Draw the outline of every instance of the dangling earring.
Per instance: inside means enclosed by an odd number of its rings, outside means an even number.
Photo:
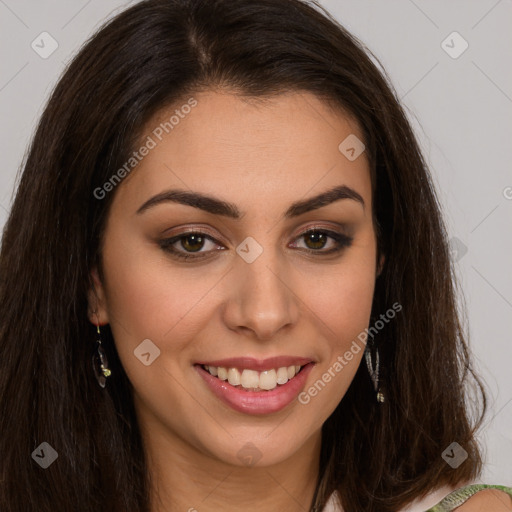
[[[106,384],[106,379],[111,375],[111,371],[108,367],[108,362],[107,357],[105,351],[102,346],[100,327],[98,322],[97,329],[97,349],[96,353],[92,356],[93,369],[97,380],[99,384],[104,389]]]
[[[375,369],[373,368],[372,357],[372,351],[368,345],[365,351],[365,356],[368,369],[370,377],[373,383],[374,388],[376,393],[376,398],[379,403],[385,402],[385,398],[384,393],[380,391],[379,378],[379,354],[378,349],[379,348],[375,347]]]

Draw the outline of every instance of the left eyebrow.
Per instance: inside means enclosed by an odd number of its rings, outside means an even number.
[[[364,211],[365,203],[361,195],[353,189],[345,185],[341,185],[333,188],[313,197],[292,204],[285,214],[285,218],[290,218],[298,216],[310,211],[321,208],[341,199],[351,199],[361,204]]]
[[[194,207],[212,214],[226,216],[238,220],[243,216],[236,205],[207,195],[196,192],[191,192],[180,190],[168,190],[156,195],[148,200],[137,210],[136,214],[141,214],[151,208],[162,203],[173,202]],[[313,197],[293,203],[287,210],[284,215],[285,218],[291,218],[296,217],[313,210],[321,208],[339,200],[346,199],[351,199],[361,204],[364,210],[365,204],[361,195],[353,189],[345,185],[340,185],[328,190]]]

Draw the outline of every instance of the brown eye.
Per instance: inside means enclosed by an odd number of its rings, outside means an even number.
[[[182,248],[189,252],[196,252],[202,249],[204,245],[205,239],[204,237],[198,234],[188,234],[180,238]]]
[[[302,234],[307,247],[311,249],[321,249],[325,246],[327,242],[329,237],[325,233],[317,231],[312,231],[308,233],[303,235]]]
[[[182,260],[202,258],[210,256],[218,250],[225,250],[226,248],[221,245],[211,236],[201,232],[187,232],[159,242],[160,247],[166,252],[177,258]],[[295,242],[292,246],[307,252],[319,255],[328,255],[340,252],[351,245],[353,238],[346,235],[328,230],[311,229],[303,233],[296,238],[300,243]]]
[[[296,237],[299,242],[295,242],[292,246],[310,253],[314,253],[319,255],[327,255],[339,252],[351,245],[353,238],[344,234],[335,232],[330,230],[311,229]],[[301,247],[301,241],[304,245]]]
[[[160,247],[166,252],[179,259],[188,259],[205,257],[210,255],[217,250],[222,250],[226,248],[217,243],[215,239],[205,233],[199,232],[187,232],[159,242]]]

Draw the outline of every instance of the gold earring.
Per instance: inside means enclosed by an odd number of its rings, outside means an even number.
[[[97,349],[95,353],[92,358],[93,368],[95,375],[100,387],[105,388],[106,383],[106,379],[111,375],[111,371],[108,367],[108,360],[104,349],[102,345],[100,327],[98,322],[97,327]]]
[[[377,347],[375,347],[375,368],[373,367],[372,358],[372,350],[367,346],[365,351],[365,355],[368,371],[374,387],[376,394],[376,398],[379,403],[385,402],[385,397],[384,393],[380,390],[379,375],[380,362],[379,359],[379,352]]]

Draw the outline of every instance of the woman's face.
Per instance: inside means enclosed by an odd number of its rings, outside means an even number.
[[[359,365],[364,347],[361,334],[368,326],[376,276],[376,240],[372,221],[370,172],[367,159],[356,138],[363,139],[357,123],[336,111],[309,93],[282,95],[259,105],[227,93],[205,92],[194,95],[194,100],[161,111],[147,126],[140,143],[150,149],[139,151],[140,162],[116,190],[103,241],[103,283],[93,271],[99,303],[91,293],[91,310],[96,309],[100,323],[110,323],[121,362],[135,390],[135,405],[143,431],[159,438],[162,446],[191,449],[205,456],[236,465],[247,464],[246,455],[266,466],[287,459],[313,438],[343,397]],[[295,377],[295,366],[303,367]]]

